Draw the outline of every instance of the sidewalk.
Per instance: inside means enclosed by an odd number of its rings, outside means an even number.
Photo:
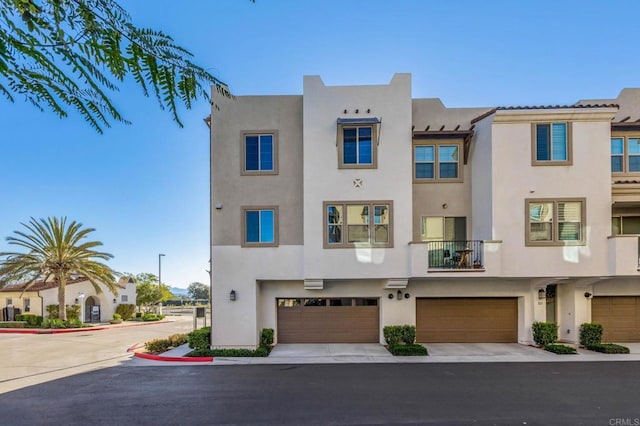
[[[624,345],[630,348],[631,354],[604,354],[578,348],[578,355],[558,355],[534,347],[517,344],[427,344],[430,356],[418,357],[394,357],[380,344],[283,344],[275,346],[269,357],[262,358],[216,357],[211,363],[182,361],[179,365],[217,365],[284,364],[326,364],[349,363],[484,363],[507,362],[601,362],[640,361],[640,343],[628,343]],[[136,358],[129,361],[135,365],[177,365],[173,362],[158,361]],[[159,357],[183,357],[189,350],[187,344],[167,352]]]

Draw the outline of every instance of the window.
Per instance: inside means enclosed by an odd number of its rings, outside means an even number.
[[[23,306],[24,312],[30,312],[30,298],[24,298],[23,301]]]
[[[277,131],[265,131],[263,132],[242,132],[242,147],[241,152],[242,165],[241,174],[246,175],[265,175],[278,173],[277,148]]]
[[[11,305],[12,307],[13,303],[12,298],[6,298],[6,306],[7,306]]]
[[[640,174],[640,137],[633,137],[617,136],[611,138],[611,171],[615,174]]]
[[[585,199],[578,199],[556,200],[526,200],[527,227],[526,236],[526,246],[545,245],[585,245]]]
[[[444,181],[459,182],[461,181],[459,162],[460,144],[456,143],[442,143],[444,144],[414,145],[413,149],[414,163],[414,182]]]
[[[572,161],[571,154],[572,154],[571,145],[571,128],[570,123],[536,123],[532,125],[533,138],[532,159],[532,165],[570,165]]]
[[[124,303],[128,302],[128,295],[121,295],[121,302]]]
[[[277,207],[243,207],[243,246],[247,247],[256,246],[278,246],[278,223],[277,221],[278,211]]]
[[[374,125],[354,125],[338,124],[338,139],[339,168],[377,168],[377,139],[376,131],[377,127]]]
[[[612,235],[640,235],[640,216],[613,216],[612,219]]]
[[[325,227],[324,248],[340,248],[368,246],[375,247],[393,247],[392,228],[392,201],[382,201],[380,202],[324,202],[324,219]]]
[[[466,241],[466,217],[437,217],[423,216],[421,219],[421,237],[422,241]]]

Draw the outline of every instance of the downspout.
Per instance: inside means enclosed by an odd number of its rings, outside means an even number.
[[[213,216],[212,218],[213,210],[212,165],[212,120],[213,118],[211,113],[210,115],[204,119],[204,120],[209,129],[209,176],[208,180],[209,190],[209,249],[210,253],[209,266],[209,295],[210,317],[209,325],[212,327],[213,319],[213,240],[212,234],[213,228]],[[206,306],[205,308],[205,322],[206,320]],[[213,333],[213,327],[210,332]],[[212,340],[212,334],[209,339]]]

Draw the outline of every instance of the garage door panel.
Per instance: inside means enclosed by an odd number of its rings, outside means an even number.
[[[517,342],[517,298],[426,298],[417,300],[416,331],[417,341],[426,343],[445,342],[459,342],[463,343],[482,342]]]
[[[636,296],[597,296],[592,299],[592,322],[602,324],[604,329],[603,337],[603,341],[608,342],[640,342],[640,297]]]
[[[298,306],[296,307],[278,307],[278,343],[377,343],[379,339],[379,306]]]

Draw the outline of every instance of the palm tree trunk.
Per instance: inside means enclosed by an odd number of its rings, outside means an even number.
[[[62,276],[57,277],[58,283],[58,293],[59,315],[59,319],[65,321],[66,321],[66,306],[65,302],[66,284],[66,277]]]

